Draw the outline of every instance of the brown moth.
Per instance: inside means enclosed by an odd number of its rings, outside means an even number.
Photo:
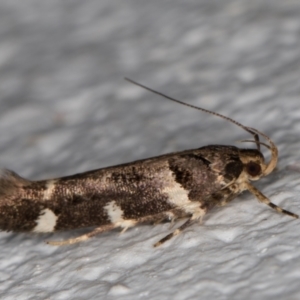
[[[172,221],[185,218],[185,222],[174,231],[157,242],[154,246],[160,245],[193,224],[199,223],[207,212],[215,206],[222,206],[231,201],[243,191],[248,190],[259,200],[279,212],[298,218],[297,215],[281,208],[274,204],[250,183],[271,173],[277,165],[278,155],[277,147],[268,136],[256,129],[242,125],[236,121],[217,113],[181,102],[126,78],[130,82],[173,101],[228,120],[253,135],[254,140],[245,140],[256,144],[256,149],[241,149],[233,146],[211,145],[195,149],[150,158],[55,179],[36,181],[27,180],[8,170],[2,170],[0,174],[0,230],[19,232],[50,232],[88,227],[96,227],[90,232],[79,237],[63,241],[48,241],[53,245],[67,245],[83,241],[97,234],[117,228],[127,229],[140,223],[157,223],[163,221]],[[265,162],[263,155],[260,150],[260,144],[272,152],[270,162]],[[265,139],[265,143],[259,141],[259,135]]]

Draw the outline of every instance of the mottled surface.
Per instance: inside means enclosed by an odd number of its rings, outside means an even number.
[[[275,203],[296,213],[300,212],[299,198],[300,168],[299,144],[300,46],[300,5],[298,1],[249,1],[245,0],[203,1],[142,1],[138,0],[94,1],[9,1],[0,1],[0,166],[10,168],[25,178],[40,179],[62,176],[188,148],[195,148],[209,144],[230,144],[250,136],[226,122],[165,101],[124,81],[125,75],[177,98],[220,112],[268,134],[278,144],[280,157],[277,172],[254,184]],[[265,205],[258,203],[250,194],[244,194],[230,204],[207,215],[202,226],[194,226],[160,248],[153,249],[152,245],[170,231],[170,225],[140,226],[129,230],[121,236],[115,231],[98,236],[84,243],[68,247],[57,248],[43,244],[46,239],[63,239],[76,236],[79,232],[50,235],[1,233],[0,297],[6,299],[164,299],[202,299],[299,299],[300,262],[299,239],[300,221],[277,213]]]
[[[253,179],[247,168],[252,165],[259,167],[259,173],[255,174],[256,180],[264,175],[260,170],[266,168],[261,154],[257,149],[246,150],[231,146],[223,146],[213,145],[159,156],[106,168],[102,168],[68,176],[48,180],[34,181],[27,180],[8,170],[3,170],[0,174],[0,229],[8,231],[22,231],[49,232],[112,224],[116,227],[128,228],[125,224],[129,221],[136,223],[155,223],[161,220],[162,214],[173,221],[183,217],[190,217],[194,220],[200,220],[205,213],[216,206],[221,206],[230,201],[245,189],[245,184]],[[244,154],[248,151],[250,155]]]

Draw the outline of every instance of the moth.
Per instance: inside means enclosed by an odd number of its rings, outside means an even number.
[[[153,245],[158,246],[175,236],[191,225],[201,222],[206,213],[216,206],[222,206],[231,201],[244,191],[249,191],[261,202],[266,204],[278,212],[297,218],[298,215],[281,208],[274,204],[251,183],[271,173],[277,165],[278,157],[278,149],[271,139],[265,134],[256,129],[245,126],[238,122],[220,114],[179,101],[129,79],[125,79],[136,85],[173,101],[219,117],[231,122],[240,127],[253,136],[253,140],[244,140],[256,144],[256,149],[241,149],[234,146],[214,145],[159,156],[55,179],[32,181],[23,178],[11,171],[5,169],[0,172],[0,229],[6,231],[43,233],[87,227],[95,227],[91,231],[81,236],[63,241],[48,241],[53,245],[68,245],[83,241],[97,234],[117,228],[121,228],[124,232],[129,228],[142,223],[158,223],[164,221],[175,221],[179,219],[185,219],[184,223],[175,230]],[[270,160],[266,162],[259,146],[267,148],[271,154]],[[261,142],[259,137],[264,138],[265,142]]]

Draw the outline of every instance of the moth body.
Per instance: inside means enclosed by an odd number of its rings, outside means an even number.
[[[0,229],[8,231],[49,232],[87,227],[97,227],[92,231],[80,237],[60,242],[48,242],[57,245],[70,244],[85,240],[96,234],[116,228],[126,229],[141,223],[157,223],[164,220],[176,220],[180,218],[187,218],[186,222],[170,234],[154,245],[157,246],[178,234],[187,227],[202,220],[205,214],[215,206],[222,206],[231,201],[239,194],[246,190],[250,191],[257,199],[282,213],[298,218],[298,216],[277,206],[252,185],[251,181],[258,180],[272,172],[277,163],[278,153],[276,146],[266,135],[252,128],[244,126],[219,114],[213,113],[234,123],[252,134],[258,149],[241,149],[233,146],[213,145],[160,156],[55,179],[36,181],[29,181],[8,170],[2,170],[0,174]],[[260,150],[260,144],[271,150],[271,159],[267,164]],[[269,144],[259,142],[259,135],[265,138]]]

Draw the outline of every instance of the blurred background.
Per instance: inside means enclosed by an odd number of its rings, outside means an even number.
[[[251,126],[256,126],[262,130],[278,130],[290,126],[289,117],[293,110],[292,104],[287,104],[288,100],[298,98],[299,86],[299,5],[297,1],[189,1],[140,1],[136,0],[82,1],[2,1],[0,5],[0,141],[1,165],[20,171],[27,176],[51,176],[68,173],[99,165],[106,165],[182,149],[196,147],[210,143],[230,143],[244,135],[231,125],[166,101],[124,81],[123,77],[129,77],[182,100],[220,112]],[[246,115],[241,116],[235,111],[241,108]],[[59,170],[62,161],[68,170]],[[219,127],[215,132],[210,124]],[[76,139],[76,150],[73,144],[72,138]],[[236,134],[231,138],[233,129]]]
[[[213,144],[232,144],[249,136],[231,124],[213,117],[167,101],[127,82],[123,78],[128,77],[183,101],[219,112],[264,132],[272,137],[280,151],[279,171],[257,186],[295,212],[299,214],[298,195],[299,150],[300,38],[300,1],[222,0],[103,0],[99,1],[57,0],[0,0],[0,164],[27,178],[38,179],[61,176],[171,152]],[[85,245],[55,249],[43,244],[44,237],[34,237],[2,233],[2,268],[0,272],[3,299],[85,299],[101,295],[105,299],[199,299],[199,292],[206,299],[284,299],[297,299],[299,279],[297,231],[290,222],[254,200],[252,196],[245,196],[241,206],[235,204],[210,219],[206,227],[195,228],[164,249],[155,251],[151,248],[153,235],[160,235],[167,227],[155,229],[147,228],[133,230],[119,238],[117,233],[108,234],[105,240],[97,237]],[[116,258],[117,249],[125,256]],[[32,289],[39,296],[32,296]],[[97,251],[100,242],[102,251]]]

